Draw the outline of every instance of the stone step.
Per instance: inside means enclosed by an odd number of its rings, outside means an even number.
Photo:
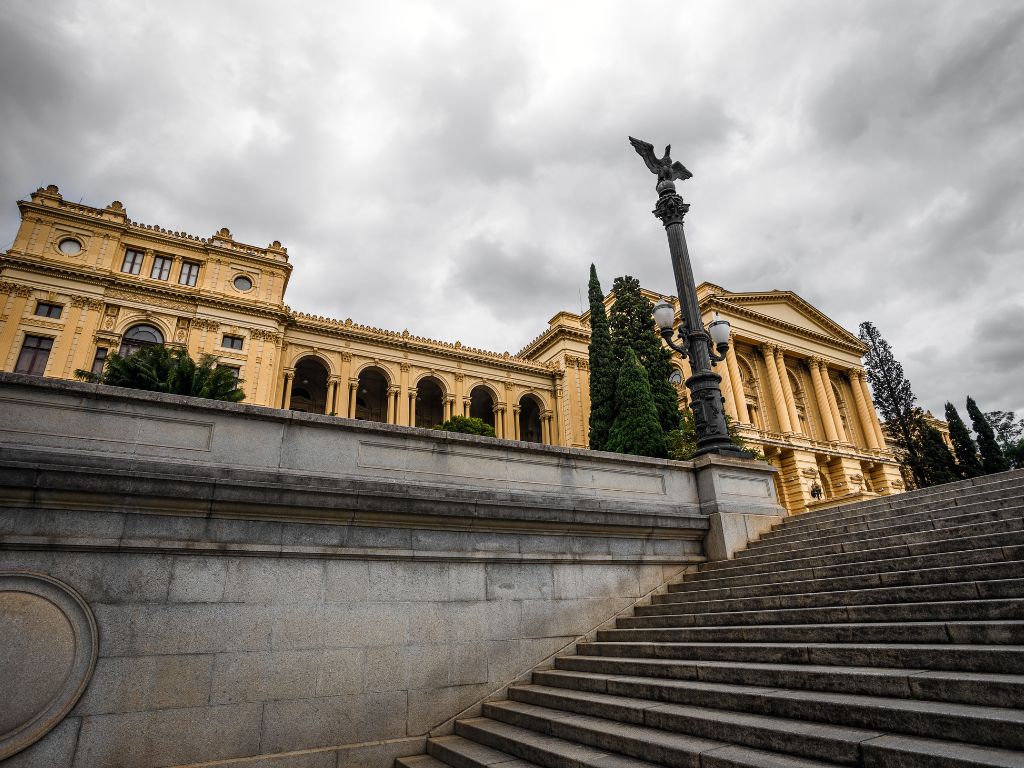
[[[967,481],[961,481],[930,488],[911,491],[905,493],[794,515],[785,519],[781,525],[799,524],[807,520],[828,521],[849,517],[872,511],[883,511],[894,515],[909,507],[932,508],[937,504],[955,503],[960,499],[968,500],[978,494],[1005,491],[1024,495],[1024,470],[1014,470]]]
[[[1007,548],[994,547],[958,553],[955,565],[950,564],[950,558],[944,553],[883,561],[870,561],[853,570],[863,572],[851,574],[842,568],[842,575],[814,575],[827,569],[806,569],[808,578],[788,578],[784,581],[746,583],[750,577],[732,577],[738,581],[730,586],[724,578],[721,585],[706,585],[707,581],[685,582],[692,588],[682,590],[678,584],[670,585],[670,592],[652,596],[651,606],[636,606],[641,615],[650,608],[664,604],[696,602],[711,600],[733,600],[781,595],[894,587],[928,586],[932,584],[1005,580],[1024,574],[1024,544],[1018,548],[1021,559],[1006,561]],[[800,575],[800,571],[782,571],[781,576]]]
[[[919,622],[1021,620],[1024,624],[1024,599],[1015,597],[1006,599],[958,600],[930,602],[836,605],[828,605],[817,607],[791,607],[736,611],[710,612],[680,612],[664,615],[621,617],[615,621],[618,628],[671,627],[754,626],[768,624],[829,624],[847,622]]]
[[[485,704],[483,708],[486,716],[504,724],[516,726],[522,732],[547,735],[598,749],[614,750],[628,757],[648,760],[661,765],[700,768],[835,768],[836,763],[790,756],[632,723],[613,721],[585,714],[567,716],[566,712],[513,700]]]
[[[1024,517],[1024,506],[1019,499],[1014,499],[1001,506],[980,502],[976,504],[952,507],[944,510],[927,512],[913,511],[895,518],[882,516],[867,521],[834,526],[811,527],[785,531],[775,530],[768,532],[749,545],[748,550],[761,551],[771,546],[812,544],[871,537],[876,537],[883,532],[892,534],[903,531],[911,531],[949,527],[948,521],[980,515],[990,515],[993,520]]]
[[[942,582],[931,584],[893,586],[813,592],[785,592],[776,595],[713,600],[681,599],[661,602],[647,606],[638,606],[633,610],[637,617],[691,613],[711,613],[839,606],[876,605],[891,603],[912,603],[960,601],[1017,598],[1024,598],[1024,578],[1012,579],[989,579],[977,581]],[[1024,561],[1016,561],[999,570],[1006,574],[1024,574]],[[811,589],[820,586],[818,582],[807,581],[804,588]],[[673,597],[687,597],[686,593],[673,593]]]
[[[673,642],[625,641],[581,642],[576,645],[577,655],[639,659],[652,659],[717,662],[750,662],[772,664],[799,664],[850,667],[885,667],[1024,675],[1024,645],[935,644],[850,642],[846,643],[801,641],[775,642],[755,638],[753,642]]]
[[[428,754],[397,758],[394,764],[397,768],[446,768],[451,764],[443,762]]]
[[[998,507],[1019,504],[1024,497],[1024,481],[1009,488],[986,490],[963,496],[948,496],[929,503],[910,504],[888,509],[882,507],[859,509],[841,507],[819,513],[796,514],[785,518],[773,527],[772,534],[785,535],[808,530],[832,530],[869,521],[895,520],[906,515],[938,513],[947,510],[988,505]]]
[[[650,706],[650,702],[643,702],[644,724],[681,730],[697,735],[704,733],[713,734],[747,743],[771,744],[775,749],[787,749],[797,753],[815,745],[814,758],[822,758],[829,754],[848,757],[855,746],[858,753],[856,761],[845,760],[827,765],[845,764],[869,766],[875,768],[1021,768],[1023,755],[1019,751],[979,746],[946,740],[882,733],[857,741],[857,735],[875,732],[773,717],[730,712],[702,707],[671,705]],[[521,703],[518,709],[504,708],[504,716],[529,723],[535,728],[544,728],[556,720],[562,723],[584,718],[596,728],[623,730],[648,738],[653,736],[649,727],[634,725],[626,726],[589,715],[559,716],[559,712],[548,707]],[[751,756],[750,747],[735,747],[748,761],[752,757],[755,762],[742,762],[738,765],[775,766],[806,766],[805,758],[758,750]],[[701,766],[719,766],[718,757],[737,754],[728,748],[703,753]],[[698,764],[666,761],[666,764]],[[823,765],[819,761],[809,765]]]
[[[1007,749],[1024,749],[1024,712],[1006,708],[823,692],[772,689],[680,680],[620,677],[552,671],[535,673],[541,683],[509,688],[509,697],[516,701],[619,721],[644,723],[669,730],[680,730],[672,726],[671,707],[655,706],[662,703],[701,707],[712,703],[715,709],[814,723],[820,723],[858,730],[866,729],[874,733],[862,733],[856,741],[862,741],[888,732]],[[845,763],[856,762],[857,757],[831,751],[821,755],[828,760]]]
[[[700,767],[700,750],[715,746],[710,742],[693,740],[675,745],[652,743],[647,751],[634,749],[634,743],[626,739],[613,750],[602,745],[615,741],[606,730],[604,738],[576,738],[581,732],[586,737],[592,735],[584,730],[586,723],[580,722],[575,729],[551,727],[525,715],[517,717],[520,708],[508,701],[484,705],[485,717],[457,720],[455,730],[457,735],[500,752],[546,768],[650,768],[658,763]],[[682,754],[692,758],[670,763],[659,761],[649,762],[658,756],[653,753],[660,747],[666,750],[674,747]],[[630,752],[640,752],[644,758],[631,756]],[[563,718],[566,713],[556,713]]]
[[[949,539],[929,544],[912,545],[815,557],[797,557],[768,564],[730,560],[731,566],[684,575],[682,581],[669,586],[669,593],[701,589],[796,581],[808,579],[827,579],[865,573],[878,573],[886,571],[912,571],[941,565],[952,566],[1015,560],[1024,560],[1024,544],[1006,544],[992,547],[972,548],[973,541]]]
[[[440,765],[452,766],[456,768],[482,768],[500,764],[501,768],[529,768],[537,765],[517,758],[512,755],[458,735],[448,735],[429,739],[427,743],[427,753],[434,759],[438,760]]]
[[[1015,620],[995,621],[952,621],[912,622],[789,624],[684,627],[680,628],[640,628],[597,630],[598,642],[696,642],[713,640],[719,642],[846,643],[953,644],[993,644],[1016,645],[1024,644],[1024,621]]]
[[[830,543],[810,542],[797,546],[766,547],[762,550],[739,550],[734,562],[745,564],[760,563],[773,563],[792,559],[795,553],[805,556],[827,555],[868,551],[892,546],[962,538],[986,532],[985,524],[1004,521],[988,513],[980,513],[975,515],[949,519],[941,522],[950,523],[950,527],[910,531],[888,535],[883,531],[878,531],[878,538],[858,538]],[[1006,518],[1007,523],[1014,530],[1024,531],[1024,518]],[[703,563],[703,570],[717,570],[718,563]]]
[[[555,658],[555,669],[615,676],[648,677],[767,687],[774,687],[899,698],[910,698],[987,706],[1004,706],[1024,709],[1024,675],[937,671],[909,668],[859,667],[741,662],[653,659],[576,655]]]

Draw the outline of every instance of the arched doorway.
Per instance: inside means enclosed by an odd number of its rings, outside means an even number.
[[[327,367],[319,360],[313,357],[304,357],[296,364],[294,378],[289,405],[289,410],[322,414],[326,413],[328,373]]]
[[[388,419],[388,398],[389,380],[385,372],[381,368],[369,367],[360,372],[356,392],[355,419],[386,423]]]
[[[415,408],[415,418],[413,426],[424,428],[430,428],[444,423],[444,393],[440,382],[433,378],[429,377],[420,380],[416,385]]]
[[[469,415],[472,418],[479,418],[492,427],[495,427],[494,402],[493,398],[489,390],[483,386],[477,386],[471,392],[471,399]]]
[[[120,356],[130,356],[144,347],[164,344],[164,337],[158,328],[149,324],[138,324],[130,328],[124,333],[119,351]]]
[[[537,400],[532,395],[525,395],[520,399],[519,424],[519,437],[521,441],[538,443],[543,442],[543,433],[541,421],[541,409]]]

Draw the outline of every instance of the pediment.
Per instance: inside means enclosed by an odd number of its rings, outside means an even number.
[[[827,337],[845,345],[863,346],[858,337],[829,318],[812,305],[792,292],[784,291],[750,293],[731,293],[719,294],[714,297],[715,302],[736,306],[743,309],[748,317],[755,320],[760,316],[769,325],[782,324],[800,329],[812,335]]]

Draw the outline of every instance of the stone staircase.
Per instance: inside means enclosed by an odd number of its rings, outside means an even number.
[[[553,669],[533,671],[531,683],[510,687],[508,700],[485,703],[481,716],[457,721],[455,734],[429,739],[427,754],[396,761],[403,768],[471,767],[640,768],[647,766],[691,766],[695,768],[824,768],[834,766],[965,768],[969,766],[1024,766],[1024,471],[1016,471],[789,518],[732,560],[710,563],[598,635],[596,641],[577,644],[575,654],[557,658]]]

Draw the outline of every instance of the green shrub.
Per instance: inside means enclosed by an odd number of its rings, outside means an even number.
[[[155,345],[145,347],[126,357],[115,353],[108,356],[102,374],[98,375],[81,369],[75,371],[75,376],[82,380],[114,386],[233,402],[239,402],[245,398],[245,392],[238,386],[243,382],[235,378],[234,372],[227,368],[217,366],[217,357],[210,355],[203,355],[197,364],[185,349]]]
[[[473,417],[454,416],[440,425],[435,425],[434,429],[450,432],[495,437],[495,433],[494,428],[479,418]]]

